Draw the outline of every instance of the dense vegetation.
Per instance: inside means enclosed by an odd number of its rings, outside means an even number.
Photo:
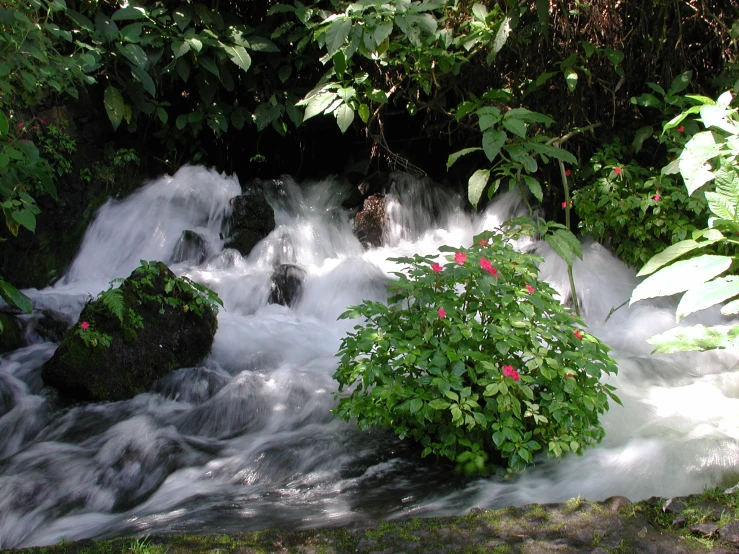
[[[733,0],[598,0],[591,2],[420,0],[211,1],[16,0],[0,3],[0,199],[4,216],[3,248],[33,236],[43,210],[52,211],[57,200],[82,228],[96,199],[128,190],[116,180],[121,168],[140,164],[156,173],[190,162],[205,163],[248,176],[342,171],[356,182],[379,170],[404,169],[463,184],[473,207],[483,204],[499,189],[521,189],[538,230],[570,267],[580,250],[573,229],[607,243],[624,262],[639,267],[676,241],[680,243],[650,266],[651,272],[693,250],[708,248],[687,288],[686,314],[709,305],[703,294],[720,303],[739,293],[730,274],[734,241],[723,233],[736,231],[739,182],[736,172],[736,117],[728,90],[739,92],[739,8]],[[597,417],[566,440],[548,437],[532,447],[532,430],[523,427],[495,444],[516,444],[501,452],[518,469],[540,448],[575,450],[598,439]],[[483,442],[442,439],[426,448],[477,467],[484,463]],[[9,282],[0,278],[0,295],[19,309],[30,310],[30,302]],[[108,143],[90,159],[74,162],[81,141]],[[694,339],[699,348],[733,345],[734,335],[724,329],[720,338]],[[73,132],[84,119],[106,123],[92,136]],[[64,259],[31,282],[47,282],[63,270]],[[409,403],[409,415],[436,421],[433,412]],[[468,395],[485,396],[489,384],[483,378]],[[601,390],[589,411],[602,411],[606,398]],[[546,289],[531,276],[532,300]],[[482,424],[468,400],[472,424],[463,419],[468,428]],[[15,258],[6,255],[0,273],[7,274]],[[641,298],[669,293],[654,287]],[[702,262],[719,264],[701,273]],[[539,359],[533,349],[523,363]],[[148,153],[143,161],[131,146]],[[30,283],[14,273],[13,281]],[[736,313],[733,302],[724,313]]]

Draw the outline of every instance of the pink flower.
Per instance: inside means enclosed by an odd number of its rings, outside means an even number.
[[[83,330],[87,330],[89,328],[89,324],[87,321],[83,321],[80,325],[80,326]]]
[[[481,239],[479,243],[482,246],[489,246],[489,242],[485,239]]]
[[[622,169],[619,167],[615,167],[614,169],[614,173],[618,176],[620,176],[622,173]]]
[[[519,381],[520,379],[519,373],[510,365],[504,365],[503,368],[503,375],[511,378],[515,381]]]
[[[535,290],[535,288],[529,284],[526,284],[525,287],[527,291],[529,294],[533,294]]]
[[[21,122],[17,124],[15,128],[16,132],[18,132],[19,131],[25,127],[25,122]]]
[[[43,118],[38,118],[38,122],[43,125],[46,125],[47,124],[46,120],[42,119]]]
[[[653,197],[654,201],[659,202],[661,200],[661,196],[658,194],[657,194]]]
[[[564,209],[568,207],[572,207],[572,201],[564,201],[561,203],[561,207]]]
[[[442,271],[442,267],[439,263],[435,263],[432,265],[432,269],[434,273],[439,273]]]
[[[446,313],[442,306],[438,310],[438,317],[442,319],[446,317]]]
[[[464,264],[466,260],[466,253],[464,252],[456,252],[454,258],[455,258],[455,262],[459,264]]]
[[[481,258],[480,261],[480,267],[495,277],[499,277],[497,269],[491,265],[491,261],[484,258]]]
[[[680,133],[684,133],[685,129],[682,125],[678,127],[677,131]]]
[[[566,176],[570,176],[571,175],[571,171],[572,170],[568,169],[564,171]]]
[[[581,340],[584,336],[584,334],[578,329],[577,328],[574,332],[575,337]]]
[[[570,372],[568,372],[565,377],[568,378],[574,378],[574,374],[573,374]]]

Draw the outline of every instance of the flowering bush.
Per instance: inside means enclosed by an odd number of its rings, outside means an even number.
[[[339,384],[339,401],[334,413],[344,419],[355,418],[361,430],[374,426],[392,429],[401,439],[412,438],[423,447],[422,455],[435,454],[457,462],[458,468],[472,473],[488,470],[491,462],[504,464],[513,472],[532,464],[537,451],[558,457],[569,451],[578,453],[601,440],[604,434],[597,418],[608,409],[608,398],[618,401],[611,386],[599,382],[602,375],[616,372],[616,365],[607,353],[609,349],[593,336],[582,331],[583,321],[567,312],[548,283],[538,281],[537,257],[514,251],[503,234],[488,232],[478,236],[470,249],[442,247],[440,251],[454,254],[437,263],[437,255],[392,260],[406,265],[392,285],[388,304],[367,301],[346,311],[341,318],[366,318],[341,342],[339,366],[334,376]]]
[[[602,146],[593,156],[587,168],[582,171],[579,177],[586,182],[585,186],[573,192],[574,207],[580,220],[579,227],[584,234],[588,234],[596,240],[607,244],[622,261],[633,266],[641,266],[653,256],[671,244],[684,239],[701,226],[706,214],[706,199],[701,193],[690,197],[674,175],[661,174],[659,169],[644,167],[634,160],[626,162],[630,155],[630,149],[618,143]]]

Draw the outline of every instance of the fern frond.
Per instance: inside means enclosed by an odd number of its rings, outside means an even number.
[[[100,294],[100,298],[109,311],[118,318],[122,326],[124,323],[124,315],[125,309],[123,293],[119,289],[110,289]]]

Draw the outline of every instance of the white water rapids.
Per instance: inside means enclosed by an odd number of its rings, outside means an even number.
[[[674,325],[673,305],[642,303],[620,309],[604,324],[608,312],[629,298],[636,275],[598,244],[585,243],[585,259],[575,265],[575,279],[590,331],[612,347],[620,372],[610,380],[623,402],[602,418],[607,435],[602,444],[579,457],[542,461],[516,478],[464,479],[449,472],[448,466],[416,458],[417,452],[385,432],[364,433],[332,416],[336,351],[342,337],[356,322],[336,320],[346,307],[366,299],[382,300],[392,265],[386,258],[436,251],[439,245],[469,245],[474,234],[499,225],[521,208],[515,196],[505,195],[478,216],[465,213],[462,201],[406,175],[394,174],[387,210],[390,217],[385,246],[365,251],[352,233],[351,215],[340,206],[348,190],[332,180],[298,185],[288,178],[265,184],[278,227],[245,258],[222,246],[230,198],[242,192],[237,181],[199,167],[185,167],[172,176],[154,181],[126,200],[107,202],[89,228],[76,260],[61,283],[41,291],[27,291],[37,307],[65,313],[73,324],[88,296],[104,290],[112,278],[127,276],[142,259],[165,261],[172,269],[214,289],[225,302],[211,354],[200,367],[179,369],[149,392],[123,402],[80,405],[59,411],[51,391],[42,387],[39,369],[57,347],[29,333],[32,345],[0,357],[0,549],[93,538],[180,532],[224,533],[269,528],[299,528],[344,525],[371,519],[462,514],[472,508],[562,501],[579,496],[594,501],[621,494],[633,500],[700,492],[708,486],[731,486],[739,477],[739,375],[736,352],[652,356],[646,338]],[[276,263],[295,263],[306,270],[305,293],[294,308],[268,304],[271,272]],[[208,257],[202,264],[172,263],[173,251],[184,229],[204,236]],[[541,275],[566,297],[568,284],[564,265],[542,245],[528,244],[545,258]],[[710,322],[715,315],[699,314],[693,321]]]

